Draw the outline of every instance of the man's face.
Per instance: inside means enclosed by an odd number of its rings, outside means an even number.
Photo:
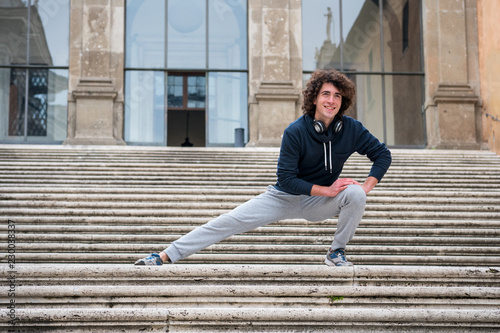
[[[342,97],[339,91],[333,84],[329,83],[324,83],[321,88],[317,97],[314,103],[316,105],[315,116],[315,120],[319,120],[323,122],[328,127],[338,112],[341,106],[342,102]]]

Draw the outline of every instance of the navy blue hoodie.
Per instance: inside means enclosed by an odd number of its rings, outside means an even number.
[[[310,195],[313,185],[329,186],[339,177],[344,164],[351,154],[357,152],[362,155],[366,155],[373,163],[369,175],[381,180],[391,164],[391,152],[358,121],[350,117],[342,116],[343,126],[339,133],[334,133],[333,124],[336,120],[329,127],[326,133],[320,134],[315,131],[313,125],[313,119],[308,115],[304,115],[286,127],[282,140],[277,170],[278,179],[275,187],[280,190],[292,194]]]

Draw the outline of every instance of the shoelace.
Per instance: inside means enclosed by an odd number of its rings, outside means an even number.
[[[339,249],[332,253],[335,255],[343,261],[347,261],[347,259],[345,257],[345,253],[344,251]]]

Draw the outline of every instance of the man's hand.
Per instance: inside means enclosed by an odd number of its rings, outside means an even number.
[[[313,185],[311,192],[311,196],[321,196],[334,197],[338,195],[342,191],[346,189],[348,185],[362,185],[354,180],[350,178],[339,178],[330,186],[325,186]]]

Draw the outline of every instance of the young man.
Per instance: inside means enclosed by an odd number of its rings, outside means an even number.
[[[175,241],[160,254],[154,253],[147,257],[136,261],[135,265],[161,265],[166,262],[173,263],[211,245],[235,234],[243,233],[283,219],[300,218],[312,221],[321,221],[338,215],[337,229],[331,247],[327,252],[325,263],[330,266],[351,266],[345,255],[346,245],[352,238],[363,215],[366,202],[366,196],[383,177],[391,163],[391,155],[389,150],[364,128],[360,122],[343,115],[353,103],[356,88],[348,78],[334,70],[318,70],[313,73],[303,93],[303,115],[287,127],[283,136],[277,168],[277,183],[273,186],[269,186],[266,192],[250,200],[231,211],[199,227]],[[338,178],[347,159],[354,151],[367,156],[373,163],[367,179],[361,184],[350,178]]]

